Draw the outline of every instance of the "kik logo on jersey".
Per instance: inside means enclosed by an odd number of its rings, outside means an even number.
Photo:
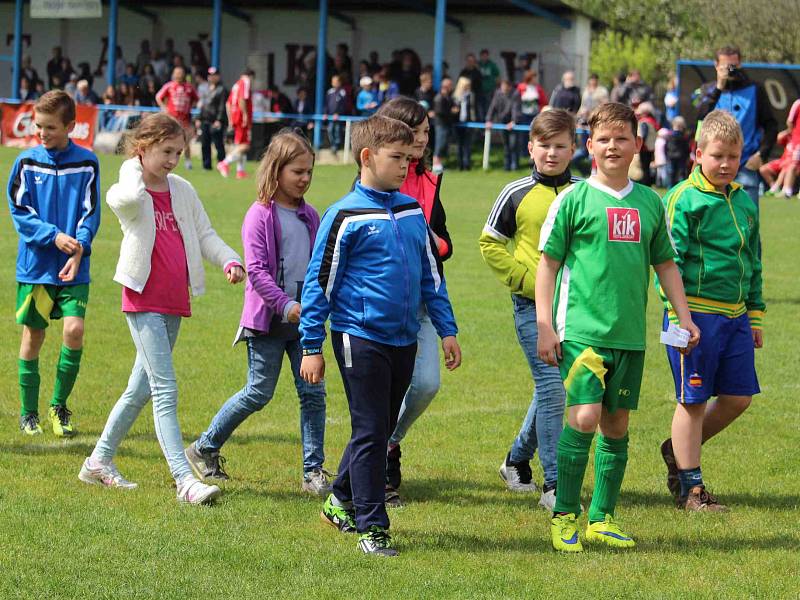
[[[611,242],[628,242],[639,243],[641,234],[641,224],[638,209],[630,208],[606,207],[608,224],[608,240]]]

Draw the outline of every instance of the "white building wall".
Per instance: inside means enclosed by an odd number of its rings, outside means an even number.
[[[457,74],[463,65],[465,53],[487,48],[503,73],[507,75],[500,53],[506,51],[521,53],[535,52],[539,55],[541,80],[548,90],[556,84],[565,68],[576,68],[580,81],[586,80],[590,39],[590,22],[584,16],[577,17],[568,31],[547,20],[527,15],[507,16],[452,14],[466,25],[463,34],[449,24],[446,28],[445,59],[449,64],[451,74]],[[252,26],[227,14],[223,15],[222,33],[223,37],[221,68],[225,81],[230,84],[251,56],[261,58],[250,63],[264,67],[272,61],[275,84],[286,89],[288,57],[287,45],[316,45],[318,14],[312,10],[249,10],[253,18]],[[388,13],[363,11],[347,13],[356,19],[357,30],[353,31],[344,23],[333,18],[329,20],[328,50],[332,55],[338,42],[349,43],[355,66],[373,50],[378,50],[381,61],[388,60],[392,50],[409,47],[416,49],[424,65],[433,61],[434,17],[420,13]],[[159,23],[155,28],[149,19],[120,7],[119,16],[118,40],[126,60],[134,61],[141,39],[150,39],[158,47],[163,47],[163,40],[170,37],[175,40],[177,50],[188,59],[190,40],[205,40],[204,46],[210,58],[211,12],[208,8],[161,8],[147,4],[146,8],[159,14]],[[31,35],[31,46],[24,49],[43,78],[53,45],[61,45],[74,64],[87,60],[96,69],[103,47],[102,38],[107,35],[107,6],[103,18],[82,20],[30,19],[27,5],[23,33]],[[3,2],[0,6],[0,39],[5,40],[13,31],[13,4]],[[10,92],[10,62],[0,62],[0,95],[7,96]],[[98,94],[102,92],[104,81],[98,77],[93,88]],[[259,72],[257,84],[263,85],[267,72]],[[10,43],[0,53],[11,55],[12,47]]]

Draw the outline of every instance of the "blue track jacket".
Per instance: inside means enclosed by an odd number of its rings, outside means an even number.
[[[416,342],[419,328],[418,309],[423,301],[440,338],[457,334],[457,329],[442,270],[421,208],[415,199],[395,191],[382,193],[357,183],[354,190],[327,210],[322,219],[302,290],[300,330],[304,349],[319,349],[325,338],[325,322],[329,315],[332,330],[394,346],[405,346]]]
[[[100,186],[98,161],[94,153],[70,142],[65,150],[47,150],[41,145],[26,150],[18,156],[12,169],[8,186],[8,197],[12,219],[19,236],[16,278],[19,283],[44,284],[61,286],[89,283],[91,245],[100,224]],[[75,280],[66,284],[57,277],[70,256],[58,250],[54,243],[57,233],[64,233],[77,239],[83,247],[83,255]]]

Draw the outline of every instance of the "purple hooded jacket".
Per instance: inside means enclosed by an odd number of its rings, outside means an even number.
[[[245,216],[242,228],[242,238],[245,256],[245,265],[248,276],[245,288],[244,303],[240,322],[241,326],[263,332],[268,332],[273,315],[282,314],[286,306],[291,300],[276,283],[279,260],[281,232],[280,223],[273,200],[267,205],[254,201]],[[314,243],[320,220],[317,211],[302,199],[296,214],[308,227],[311,245],[309,256]]]

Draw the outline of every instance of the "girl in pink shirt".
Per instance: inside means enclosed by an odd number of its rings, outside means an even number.
[[[136,361],[126,389],[112,410],[101,436],[91,456],[85,460],[78,477],[86,483],[131,489],[137,486],[123,477],[112,462],[117,448],[148,400],[152,397],[156,434],[176,484],[178,501],[194,504],[210,503],[220,495],[220,488],[203,484],[194,476],[183,452],[182,439],[177,417],[177,386],[172,359],[172,354],[182,317],[191,316],[189,288],[195,296],[204,293],[203,259],[220,266],[231,284],[244,280],[245,276],[239,256],[216,235],[194,189],[189,182],[171,173],[178,163],[185,146],[185,135],[181,123],[166,114],[151,114],[144,118],[126,141],[129,159],[121,166],[119,180],[107,193],[107,202],[119,219],[124,234],[114,280],[122,284],[122,304],[137,353]]]

